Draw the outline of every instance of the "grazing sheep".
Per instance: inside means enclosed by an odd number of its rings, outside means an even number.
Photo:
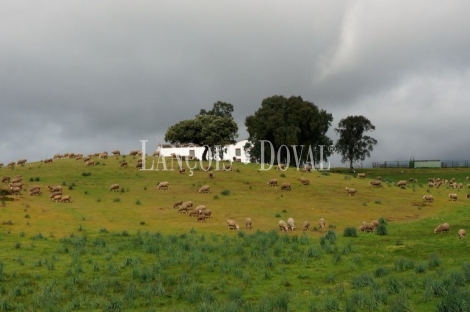
[[[160,182],[157,186],[156,188],[159,190],[169,190],[169,182],[165,181],[164,182]]]
[[[354,188],[349,188],[347,187],[345,188],[348,194],[348,196],[356,196],[356,189]]]
[[[183,202],[182,206],[183,205],[187,207],[192,208],[193,206],[193,202],[191,201],[185,201],[187,202]]]
[[[286,190],[291,191],[291,187],[290,183],[283,183],[281,186],[281,190]]]
[[[22,182],[22,177],[20,176],[18,176],[14,178],[11,180],[11,183],[18,183]]]
[[[49,195],[50,200],[53,200],[55,197],[56,196],[60,195],[61,197],[62,193],[63,192],[54,192]]]
[[[414,182],[414,178],[410,178],[409,177],[408,182]]]
[[[2,179],[2,183],[10,183],[10,177],[8,176],[3,176]]]
[[[463,183],[458,183],[457,186],[458,189],[462,189],[463,187]]]
[[[205,216],[205,218],[211,218],[211,213],[213,212],[209,209],[204,209],[206,210],[202,210],[201,209],[200,214]]]
[[[458,232],[459,239],[461,239],[465,238],[466,234],[466,233],[465,229],[460,229]]]
[[[22,182],[16,182],[14,183],[10,183],[10,189],[14,187],[19,187],[21,190],[23,185]]]
[[[232,164],[225,164],[223,170],[226,171],[233,171],[232,168]]]
[[[185,168],[181,167],[179,169],[179,173],[181,174],[185,174]]]
[[[357,178],[365,178],[366,177],[366,173],[358,173],[357,176]]]
[[[448,223],[444,223],[439,225],[434,229],[434,233],[440,233],[444,232],[448,233],[450,229],[450,227]]]
[[[326,223],[324,218],[320,218],[318,222],[319,229],[323,231],[324,231],[326,227]]]
[[[226,222],[229,230],[237,230],[237,231],[239,230],[239,226],[237,222],[231,219],[228,219]]]
[[[85,163],[86,168],[87,167],[96,165],[94,164],[96,163],[92,160],[88,161]]]
[[[288,231],[288,227],[287,223],[283,220],[280,220],[278,224],[279,224],[279,227],[281,231]]]
[[[182,205],[183,203],[183,201],[177,201],[179,202],[175,202],[173,208],[177,208],[177,207]]]
[[[28,161],[25,159],[21,159],[17,161],[17,165],[23,165]]]
[[[469,199],[470,197],[470,193],[467,194],[467,199]]]
[[[302,185],[310,185],[310,183],[309,179],[302,177],[298,180],[300,181]]]
[[[381,180],[383,178],[380,176],[376,176],[375,180],[376,179],[377,180]]]
[[[309,231],[310,226],[310,222],[309,221],[305,221],[303,224],[303,231]]]
[[[8,167],[12,167],[12,168],[17,164],[14,162],[9,162],[7,166]]]
[[[199,215],[198,211],[194,209],[193,209],[188,213],[190,217],[194,217],[192,216],[197,217]]]
[[[374,220],[370,223],[372,224],[376,227],[378,227],[380,223],[379,220]]]
[[[156,151],[154,152],[153,152],[152,156],[154,156],[159,157],[160,155],[160,151]]]
[[[209,178],[211,178],[212,180],[213,176],[213,172],[211,171],[209,171]]]
[[[467,188],[470,188],[470,184],[467,184]]]
[[[360,228],[359,229],[360,231],[365,232],[372,232],[374,231],[376,227],[375,225],[371,223],[366,223],[364,220]]]
[[[203,186],[199,188],[198,193],[210,193],[210,186],[208,185],[203,185]]]
[[[114,184],[110,186],[109,190],[115,192],[117,192],[118,191],[120,187],[119,184]]]
[[[56,192],[61,192],[62,190],[62,186],[47,186],[49,190],[51,193]]]
[[[401,180],[397,182],[396,186],[400,187],[401,188],[405,188],[407,184],[407,181],[403,180]]]
[[[457,201],[457,195],[456,193],[453,193],[449,194],[449,196],[450,200],[454,202],[455,201]]]
[[[188,207],[183,204],[178,210],[178,213],[187,213],[188,209]]]
[[[112,151],[113,156],[120,156],[121,154],[119,150],[116,150]]]
[[[197,222],[200,223],[198,222],[202,223],[206,223],[206,219],[205,215],[199,215],[197,218]]]
[[[29,190],[30,192],[34,190],[39,189],[40,191],[41,187],[42,186],[36,185],[32,186],[31,186]]]
[[[269,180],[267,184],[270,186],[272,186],[277,187],[278,181],[277,179],[273,179]]]
[[[143,167],[143,166],[142,162],[138,162],[135,167],[137,169],[142,169]]]
[[[17,196],[21,195],[21,188],[17,187],[12,187],[11,189],[12,195],[17,195]]]
[[[206,210],[206,206],[204,205],[200,205],[196,207],[195,210],[198,211],[199,215],[200,214],[204,211]]]
[[[120,167],[128,167],[128,163],[125,161],[123,161],[120,165]]]
[[[425,195],[423,195],[423,200],[426,202],[433,202],[434,198],[433,200],[433,195],[427,194]]]
[[[246,229],[252,229],[252,222],[251,218],[247,218],[245,221]]]
[[[377,180],[373,180],[368,183],[373,187],[382,187],[381,181]]]
[[[469,181],[469,177],[467,176],[465,180],[468,181]]]
[[[45,159],[44,162],[46,164],[54,162],[53,161],[53,159],[51,158],[47,158],[49,159]]]
[[[60,154],[55,154],[53,157],[53,159],[58,159],[62,158],[62,155]]]
[[[134,156],[138,155],[139,151],[140,150],[133,150],[132,152],[131,150],[129,154],[130,156]]]
[[[40,189],[30,189],[29,191],[29,195],[32,196],[37,196],[41,194],[41,193]]]
[[[71,196],[69,195],[63,195],[60,200],[61,203],[70,203],[71,201]]]
[[[206,171],[211,171],[213,169],[211,165],[207,165],[203,167],[203,170]]]
[[[278,164],[278,166],[276,168],[277,171],[284,170],[285,170],[285,164]]]
[[[294,219],[292,218],[288,218],[287,222],[288,226],[288,230],[294,231],[295,229]]]

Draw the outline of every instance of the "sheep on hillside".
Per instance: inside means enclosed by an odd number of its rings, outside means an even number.
[[[161,182],[155,187],[159,190],[169,190],[169,182],[165,181],[163,182]]]
[[[288,227],[287,223],[283,220],[280,220],[278,224],[281,231],[288,231]]]
[[[239,230],[239,226],[237,222],[231,219],[228,219],[226,222],[229,230],[237,230],[237,231]]]
[[[423,194],[423,200],[425,200],[425,202],[433,202],[434,198],[433,200],[433,195],[429,194],[425,194],[424,196]]]
[[[439,225],[434,229],[434,233],[440,233],[444,232],[448,233],[450,229],[450,227],[448,223],[444,223]]]
[[[273,179],[269,180],[267,184],[270,186],[272,186],[277,187],[278,181],[277,179]]]
[[[302,230],[305,231],[309,231],[310,226],[310,222],[309,221],[305,221],[303,224],[303,226]]]
[[[449,194],[449,196],[450,200],[454,202],[455,201],[457,201],[457,194],[453,193]]]
[[[252,222],[251,218],[247,218],[245,221],[246,229],[252,229]]]
[[[324,231],[326,227],[325,219],[324,218],[320,218],[318,222],[319,228],[322,231]]]
[[[204,185],[200,187],[198,191],[198,193],[210,193],[210,186],[208,185]]]
[[[405,188],[407,184],[407,181],[403,180],[401,180],[397,182],[396,186],[400,187],[401,188]]]
[[[112,184],[109,189],[111,191],[116,192],[118,191],[120,187],[119,184]]]
[[[458,235],[460,239],[461,239],[465,238],[466,234],[465,229],[461,229],[458,231]]]
[[[286,190],[290,191],[291,189],[291,187],[289,183],[283,183],[281,186],[281,190]]]
[[[287,223],[288,226],[288,230],[294,231],[295,229],[294,219],[292,218],[288,218]]]
[[[351,188],[347,187],[345,188],[348,194],[348,196],[356,196],[356,190],[355,188]]]

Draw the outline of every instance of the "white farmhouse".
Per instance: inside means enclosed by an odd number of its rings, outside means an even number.
[[[156,149],[160,156],[168,157],[177,156],[193,159],[202,159],[202,155],[204,151],[205,147],[195,144],[190,143],[186,144],[175,145],[167,144],[159,144]],[[227,145],[222,148],[223,152],[223,160],[229,161],[227,160],[242,162],[246,163],[250,162],[250,158],[249,154],[243,149],[248,140],[242,140],[233,144]],[[214,155],[209,151],[208,155],[208,159],[219,160],[221,159],[217,156],[219,155]]]

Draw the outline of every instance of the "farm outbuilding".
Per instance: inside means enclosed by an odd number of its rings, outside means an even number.
[[[202,155],[204,151],[205,147],[195,144],[189,143],[187,144],[174,145],[170,144],[159,144],[156,149],[160,156],[169,157],[176,155],[183,156],[191,158],[202,159]],[[242,162],[246,163],[250,162],[250,154],[243,149],[248,140],[241,140],[234,144],[226,145],[222,148],[222,158],[218,155],[213,155],[209,151],[208,155],[208,159],[215,160],[227,160]]]

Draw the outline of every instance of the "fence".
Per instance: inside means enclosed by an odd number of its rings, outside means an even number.
[[[415,166],[414,167],[415,162],[419,162],[418,160],[414,161],[415,160],[411,160],[409,161],[395,161],[373,162],[372,164],[373,168],[414,168]],[[440,161],[440,167],[443,168],[453,168],[470,167],[470,161],[468,160],[461,160],[457,161],[453,160],[447,160],[445,161]]]

